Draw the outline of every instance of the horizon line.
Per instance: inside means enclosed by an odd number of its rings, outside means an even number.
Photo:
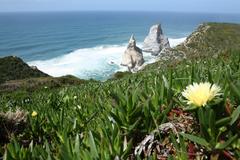
[[[154,11],[146,10],[38,10],[40,11],[34,10],[32,10],[27,11],[0,11],[0,13],[55,13],[72,12],[122,12],[139,13],[139,12],[146,13],[186,13],[203,14],[240,14],[240,12],[212,12],[196,11],[162,11],[152,10]]]

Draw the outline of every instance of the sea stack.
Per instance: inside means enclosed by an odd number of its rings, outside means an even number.
[[[161,25],[159,24],[155,24],[157,25],[153,25],[150,29],[148,36],[145,38],[142,49],[144,50],[142,51],[153,53],[151,54],[156,56],[165,48],[170,48],[170,44],[169,43],[168,38],[163,35],[163,30],[162,32]]]
[[[142,51],[139,47],[136,46],[136,41],[133,35],[132,35],[129,41],[129,43],[126,50],[125,51],[122,58],[122,62],[121,65],[126,66],[128,67],[129,71],[133,72],[138,70],[139,68],[144,62]]]

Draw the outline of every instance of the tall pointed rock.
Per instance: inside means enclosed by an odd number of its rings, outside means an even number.
[[[141,49],[136,46],[136,41],[134,37],[134,35],[132,35],[129,41],[127,48],[124,53],[122,57],[122,61],[121,65],[126,66],[128,67],[130,71],[134,71],[138,70],[138,69],[144,62],[142,51]]]
[[[165,48],[170,48],[170,44],[169,43],[168,38],[163,35],[163,32],[160,24],[157,24],[151,27],[148,35],[145,39],[143,45],[143,51],[152,53],[153,55],[157,55]]]

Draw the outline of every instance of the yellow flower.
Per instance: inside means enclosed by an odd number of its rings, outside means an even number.
[[[38,113],[35,111],[33,111],[31,115],[33,117],[37,116]]]
[[[200,83],[193,83],[193,85],[191,85],[187,86],[185,90],[182,93],[182,95],[189,101],[186,103],[195,105],[199,107],[204,106],[215,97],[221,94],[220,93],[221,88],[218,86],[214,84],[212,86],[212,84],[208,82],[202,83],[202,82]]]

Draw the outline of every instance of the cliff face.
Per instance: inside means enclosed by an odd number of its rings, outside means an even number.
[[[0,58],[0,83],[4,83],[6,81],[20,79],[31,78],[44,77],[48,77],[50,76],[46,74],[39,70],[35,67],[31,67],[26,64],[23,60],[17,57],[11,56],[7,56],[9,57]]]

